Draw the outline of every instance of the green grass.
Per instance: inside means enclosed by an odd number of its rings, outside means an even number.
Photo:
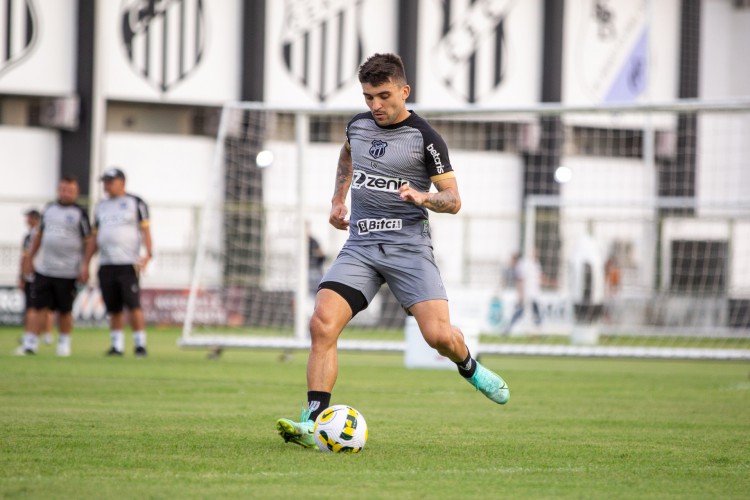
[[[176,330],[150,330],[150,358],[134,359],[130,351],[121,360],[103,357],[109,338],[103,331],[81,330],[75,334],[72,358],[56,359],[52,347],[42,346],[38,357],[11,357],[19,330],[0,330],[0,498],[319,498],[337,496],[361,498],[747,498],[750,487],[750,367],[748,363],[484,357],[485,364],[505,375],[513,392],[507,407],[493,405],[451,371],[405,370],[401,355],[340,354],[340,375],[332,403],[348,403],[363,412],[370,427],[370,441],[360,455],[328,455],[283,443],[273,431],[276,417],[297,416],[305,398],[305,355],[298,352],[283,362],[278,351],[228,351],[217,361],[209,361],[204,351],[179,351]]]

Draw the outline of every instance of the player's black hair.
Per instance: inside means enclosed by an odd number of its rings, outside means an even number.
[[[63,175],[60,180],[61,182],[72,183],[78,183],[77,177],[76,177],[72,175]]]
[[[404,66],[400,56],[392,53],[387,53],[383,54],[377,53],[370,57],[360,66],[358,76],[360,83],[367,83],[371,85],[376,86],[386,83],[390,80],[399,85],[406,85],[406,79]]]

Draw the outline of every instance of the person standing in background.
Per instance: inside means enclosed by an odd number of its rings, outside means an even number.
[[[514,313],[504,333],[509,334],[515,324],[522,318],[525,311],[525,307],[527,303],[531,305],[535,325],[540,326],[543,320],[541,312],[540,301],[542,286],[554,286],[554,281],[548,278],[543,272],[539,257],[538,250],[535,249],[532,256],[524,256],[514,255],[513,276],[517,293],[517,302]]]
[[[309,272],[308,277],[308,288],[311,294],[315,295],[317,291],[319,283],[323,276],[323,265],[325,262],[326,256],[321,247],[317,239],[311,234],[309,223],[306,223],[306,232],[308,240],[308,268]]]
[[[111,347],[106,354],[110,356],[122,356],[124,352],[124,330],[125,321],[124,308],[128,308],[134,343],[134,354],[138,357],[147,357],[145,321],[140,302],[140,288],[139,279],[152,257],[152,244],[149,215],[147,204],[139,197],[126,192],[125,186],[126,180],[124,172],[118,168],[109,168],[101,178],[107,198],[97,204],[94,216],[94,238],[89,239],[80,273],[82,282],[88,282],[90,261],[96,252],[100,252],[98,276],[100,289],[110,318]],[[141,256],[142,245],[147,252]]]
[[[24,293],[25,302],[24,311],[24,322],[25,332],[31,332],[37,330],[36,315],[37,311],[31,306],[31,288],[33,283],[34,277],[33,271],[29,273],[24,273],[24,263],[28,256],[28,252],[41,220],[41,213],[33,207],[24,213],[28,230],[23,239],[22,246],[22,253],[19,270],[19,281],[18,286]],[[41,329],[37,333],[38,337],[43,339],[46,345],[51,345],[53,339],[51,332],[55,315],[51,310],[47,315]],[[26,354],[22,340],[22,344],[16,352],[20,355]],[[31,265],[33,269],[33,261]]]
[[[58,312],[58,330],[59,334],[56,355],[66,357],[71,355],[71,335],[73,324],[72,306],[77,292],[76,284],[87,240],[91,232],[89,220],[86,210],[77,203],[79,189],[77,179],[64,175],[58,183],[58,199],[45,207],[38,230],[29,248],[25,272],[33,272],[32,262],[37,253],[41,250],[37,265],[31,292],[32,304],[38,312],[36,320],[38,332],[45,325],[51,311]]]
[[[23,291],[25,300],[23,321],[24,327],[24,333],[21,339],[21,344],[16,351],[17,355],[35,354],[38,341],[38,334],[36,320],[37,311],[33,306],[31,302],[31,289],[34,278],[34,273],[24,271],[34,265],[26,262],[30,260],[29,251],[31,244],[37,232],[41,216],[39,211],[33,208],[28,210],[24,213],[28,230],[23,238],[21,250],[21,257],[19,267],[19,271],[18,288]]]

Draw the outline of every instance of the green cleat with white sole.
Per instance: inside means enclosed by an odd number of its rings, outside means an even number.
[[[509,389],[505,381],[498,375],[492,371],[486,368],[477,361],[476,364],[477,366],[474,375],[466,380],[489,399],[499,404],[506,404],[509,399]]]
[[[299,422],[284,418],[277,420],[276,427],[279,434],[285,441],[294,443],[306,448],[316,448],[313,432],[314,428],[314,421],[309,419],[310,412],[304,409]]]

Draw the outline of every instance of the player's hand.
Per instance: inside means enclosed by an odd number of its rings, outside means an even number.
[[[407,184],[405,184],[399,189],[399,193],[401,200],[412,203],[419,206],[422,206],[427,197],[428,193],[424,193],[416,190]]]
[[[82,264],[79,275],[78,280],[81,284],[85,285],[88,282],[89,278],[89,273],[88,266],[83,266]]]
[[[334,203],[331,210],[329,217],[329,223],[334,227],[341,230],[348,230],[350,221],[346,217],[348,210],[345,204],[341,203]]]
[[[150,261],[150,256],[146,255],[145,255],[143,256],[142,256],[137,266],[137,267],[139,274],[143,273],[145,270],[147,266]]]

